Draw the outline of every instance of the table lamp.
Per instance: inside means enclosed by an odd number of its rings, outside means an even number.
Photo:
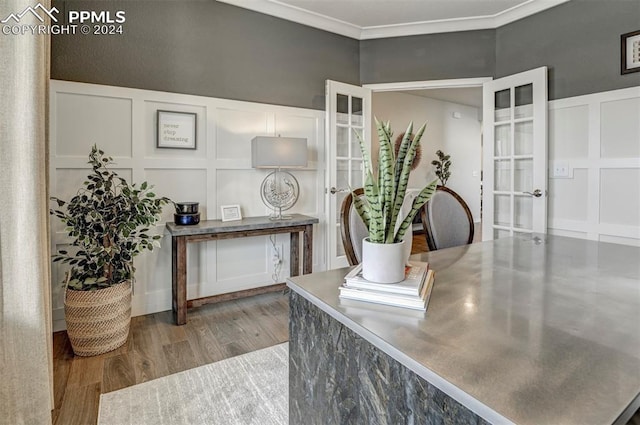
[[[307,140],[303,138],[258,136],[252,139],[252,168],[272,168],[276,170],[267,175],[263,181],[260,189],[261,197],[266,206],[275,211],[269,218],[273,220],[281,220],[290,219],[291,217],[282,215],[282,211],[286,211],[295,205],[299,195],[299,185],[297,179],[290,173],[281,169],[286,168],[301,168],[307,166]]]

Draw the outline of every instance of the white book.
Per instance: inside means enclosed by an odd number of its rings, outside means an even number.
[[[425,311],[427,307],[433,285],[434,278],[434,274],[433,270],[429,270],[421,292],[419,296],[396,294],[387,292],[370,290],[366,289],[352,288],[343,284],[340,288],[340,292],[339,296],[342,298],[376,303]]]
[[[416,261],[412,261],[410,266],[407,266],[405,270],[405,278],[403,281],[389,284],[383,283],[372,282],[364,278],[362,274],[362,264],[358,265],[345,276],[345,286],[349,288],[367,289],[377,291],[399,294],[412,295],[417,297],[420,295],[428,269],[428,263]]]

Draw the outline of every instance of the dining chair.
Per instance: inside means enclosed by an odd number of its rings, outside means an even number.
[[[350,265],[356,265],[360,263],[362,258],[362,240],[368,236],[368,229],[355,209],[353,205],[353,193],[357,196],[364,196],[364,192],[363,188],[358,188],[351,193],[347,194],[341,205],[340,218],[340,224],[342,241],[346,257]]]
[[[434,194],[421,210],[421,216],[428,247],[430,251],[468,244],[472,243],[474,235],[474,224],[472,215],[468,206],[464,200],[454,191],[444,186],[438,186]]]

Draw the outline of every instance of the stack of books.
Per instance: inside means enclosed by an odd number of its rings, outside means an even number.
[[[434,273],[425,262],[413,261],[405,270],[405,279],[399,283],[388,284],[372,282],[365,279],[362,275],[362,264],[358,265],[345,276],[345,281],[340,287],[340,298],[364,301],[426,311],[433,285]]]

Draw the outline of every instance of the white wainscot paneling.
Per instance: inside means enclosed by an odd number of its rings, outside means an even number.
[[[147,283],[146,287],[147,291],[171,290],[172,258],[171,236],[166,231],[161,240],[161,248],[153,251],[153,253],[147,253],[142,257],[145,261]],[[187,279],[188,291],[191,290],[197,291],[203,284],[207,282],[209,267],[215,272],[215,262],[212,262],[212,253],[215,253],[216,246],[214,242],[207,242],[187,243]],[[158,229],[164,228],[160,225]],[[197,297],[195,292],[194,296]]]
[[[171,309],[172,249],[170,236],[166,231],[160,241],[161,247],[151,252],[144,252],[136,258],[136,280],[132,308],[132,315],[138,315]],[[187,243],[187,299],[203,297],[207,289],[210,273],[215,274],[216,266],[215,261],[215,242]],[[157,226],[156,232],[164,231],[164,226]]]
[[[272,212],[266,207],[261,198],[260,189],[262,182],[266,176],[275,170],[251,169],[247,170],[218,170],[216,180],[217,184],[216,193],[218,207],[224,205],[240,204],[243,217],[260,216],[268,215]],[[315,170],[293,169],[288,171],[298,180],[300,188],[298,201],[287,213],[313,214],[318,210],[317,201],[317,176]],[[220,218],[220,211],[216,211],[217,218]]]
[[[204,106],[179,103],[174,103],[151,101],[144,101],[144,114],[143,118],[145,139],[145,152],[147,157],[154,158],[190,158],[197,159],[206,157],[207,153],[207,110]],[[196,149],[157,148],[157,110],[166,111],[196,113]]]
[[[132,157],[132,100],[128,98],[123,98],[93,95],[68,93],[57,93],[55,97],[55,153],[60,156],[87,156],[92,145],[96,144],[111,156]]]
[[[258,135],[273,135],[268,132],[268,120],[269,114],[263,111],[241,110],[218,108],[216,110],[217,123],[216,130],[216,159],[223,160],[238,159],[246,161],[248,158],[250,165],[251,153],[251,140]]]
[[[570,237],[584,239],[588,239],[588,234],[585,232],[573,231],[558,229],[549,228],[548,231],[549,234]]]
[[[588,177],[586,169],[575,169],[573,179],[549,179],[549,215],[550,221],[559,220],[571,220],[586,221],[588,208]]]
[[[261,200],[260,191],[261,184],[263,180],[272,170],[256,169],[234,170],[218,169],[216,175],[216,201],[218,206],[217,210],[211,216],[217,218],[222,218],[219,210],[221,205],[227,205],[240,204],[242,217],[261,216],[268,214],[268,209]]]
[[[287,212],[291,213],[312,214],[318,210],[317,199],[316,178],[317,178],[315,170],[304,170],[301,169],[297,170],[287,170],[298,180],[300,188],[298,202]]]
[[[214,279],[216,284],[207,288],[207,292],[205,296],[242,290],[275,283],[271,281],[270,244],[267,236],[221,240],[217,242],[218,246],[215,259],[218,266]]]
[[[636,158],[640,157],[640,98],[627,99],[605,102],[601,103],[601,156],[604,158]]]
[[[640,227],[640,169],[601,169],[600,192],[600,223]]]
[[[169,198],[175,202],[200,202],[199,209],[202,220],[209,218],[210,211],[207,208],[207,174],[206,170],[198,169],[145,169],[145,180],[154,186],[154,193],[158,196],[164,196]],[[173,222],[175,210],[171,204],[164,206],[161,222]]]
[[[172,309],[171,308],[172,263],[171,252],[171,239],[167,232],[160,241],[160,248],[155,248],[153,252],[144,252],[136,258],[136,278],[132,300],[132,312],[133,316]],[[156,234],[160,229],[164,229],[164,226],[158,226]]]
[[[92,169],[76,168],[72,169],[68,168],[58,168],[55,177],[54,186],[51,195],[61,199],[66,202],[70,201],[78,192],[83,187],[83,183],[87,180],[87,176],[92,173]],[[132,169],[122,169],[112,168],[119,176],[131,182],[132,174]],[[64,226],[58,218],[52,216],[52,229],[56,232],[60,232],[64,230]],[[51,207],[57,209],[57,202],[51,201]],[[87,162],[83,160],[83,165]]]
[[[151,252],[144,252],[135,259],[140,262],[137,271],[137,279],[140,279],[140,273],[144,273],[144,292],[166,291],[171,292],[172,264],[172,246],[170,233],[166,232],[164,226],[156,226],[154,233],[162,235],[160,241],[160,248],[156,248]],[[198,257],[196,254],[193,262],[197,263]],[[193,252],[188,252],[188,254],[193,254]],[[192,265],[188,262],[188,266]],[[194,271],[190,269],[189,272]]]
[[[322,167],[324,143],[324,112],[303,109],[161,92],[53,80],[51,84],[51,194],[69,200],[77,191],[89,172],[86,162],[91,144],[95,142],[116,160],[119,174],[128,181],[149,182],[158,196],[166,196],[176,202],[187,201],[199,202],[202,220],[220,218],[220,205],[239,204],[245,217],[266,215],[271,212],[261,201],[259,185],[270,170],[251,169],[251,139],[258,135],[277,135],[308,138],[309,168],[291,171],[300,182],[301,192],[299,201],[291,211],[316,216],[323,220],[324,204],[323,190],[325,171]],[[187,298],[192,299],[273,284],[273,248],[267,236],[232,240],[189,243],[187,249]],[[168,204],[163,211],[161,222],[150,231],[162,235],[161,248],[143,254],[134,259],[137,269],[132,308],[133,316],[171,309],[171,239],[163,223],[173,221],[174,207]],[[157,149],[157,110],[197,113],[197,150]],[[52,272],[54,282],[54,317],[56,330],[64,329],[62,292],[55,289],[64,276],[64,268],[54,264]],[[314,271],[326,268],[324,223],[314,227]],[[282,283],[289,274],[289,234],[273,236],[282,261],[277,281]],[[65,247],[68,242],[57,219],[52,218],[52,249]]]
[[[217,264],[215,260],[217,249],[216,242],[199,242],[197,243],[191,243],[187,244],[187,299],[193,299],[211,295],[209,288],[211,284],[215,283],[215,279],[211,279],[212,274],[215,275]]]
[[[549,227],[552,233],[625,244],[636,245],[640,240],[640,118],[640,87],[631,88],[616,90],[557,100],[549,102],[549,139],[550,143],[549,160],[567,160],[570,170],[569,178],[550,178]]]
[[[617,236],[604,235],[600,235],[599,240],[603,242],[607,242],[612,243],[627,245],[640,247],[640,239],[634,238],[629,238]]]
[[[67,271],[69,270],[70,266],[59,262],[52,263],[51,275],[52,283],[52,303],[53,309],[62,309],[64,306],[64,283]],[[58,243],[54,245],[53,254],[60,250],[65,250],[72,253],[72,248],[70,244]]]
[[[288,114],[278,113],[275,117],[275,122],[276,134],[280,134],[287,137],[298,137],[307,139],[308,155],[308,159],[309,163],[314,163],[318,161],[318,151],[317,147],[318,143],[323,143],[318,141],[319,135],[319,121],[316,117],[303,116],[299,116]]]
[[[588,154],[589,126],[589,109],[587,105],[575,106],[549,110],[549,157],[551,160],[555,159],[578,158],[587,158]]]

